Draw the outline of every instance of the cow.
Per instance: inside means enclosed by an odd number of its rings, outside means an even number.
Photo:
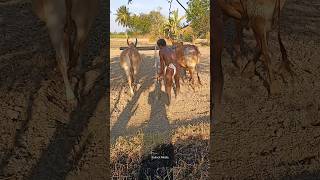
[[[190,79],[189,80],[191,83],[192,88],[195,90],[194,85],[194,76],[196,72],[196,74],[198,79],[198,83],[201,85],[202,85],[198,72],[197,65],[199,64],[200,60],[200,52],[196,46],[194,45],[187,44],[183,44],[183,42],[175,42],[174,45],[178,63],[181,67],[188,71],[190,75]]]
[[[131,95],[133,95],[135,90],[136,90],[135,81],[137,73],[140,67],[140,65],[142,61],[141,55],[140,55],[136,46],[138,42],[136,38],[136,40],[135,43],[131,42],[129,44],[129,40],[127,38],[127,42],[128,48],[122,51],[120,55],[120,65],[123,69],[124,70],[127,77],[128,82],[130,90]]]
[[[33,0],[32,3],[35,14],[39,17],[41,21],[45,22],[48,29],[51,41],[56,53],[56,57],[58,64],[58,66],[62,74],[65,87],[66,97],[68,102],[72,109],[78,105],[79,101],[75,94],[69,78],[71,70],[80,65],[82,52],[84,51],[89,31],[97,15],[99,8],[99,0],[85,1],[87,0]]]
[[[269,95],[273,95],[279,93],[279,88],[275,81],[274,73],[271,67],[271,59],[269,55],[268,43],[267,41],[269,32],[274,28],[277,23],[279,27],[280,12],[284,5],[285,0],[227,0],[229,1],[222,0],[218,0],[214,3],[213,16],[212,15],[213,32],[214,51],[213,58],[213,79],[214,103],[220,105],[223,85],[223,75],[221,61],[221,53],[223,46],[223,41],[222,37],[223,33],[223,26],[224,22],[223,14],[234,18],[237,22],[238,38],[236,46],[237,56],[239,56],[240,51],[239,38],[243,27],[250,28],[253,30],[259,51],[256,54],[253,60],[249,60],[242,72],[243,74],[245,70],[253,74],[255,71],[255,66],[258,59],[262,56],[267,72],[267,78]],[[290,68],[291,63],[287,57],[287,53],[281,40],[280,33],[280,27],[278,30],[278,39],[282,56],[282,61],[279,70],[282,74],[283,70],[289,72],[293,77],[294,73]]]
[[[165,66],[164,72],[164,76],[165,92],[166,92],[168,96],[168,101],[170,105],[171,99],[171,91],[173,87],[173,83],[174,84],[176,85],[176,81],[179,81],[179,78],[178,80],[176,75],[177,71],[177,68],[171,63],[167,66]],[[177,92],[176,95],[177,97]]]

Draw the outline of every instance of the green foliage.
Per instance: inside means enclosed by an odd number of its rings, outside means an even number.
[[[172,12],[172,15],[166,23],[164,24],[163,29],[164,34],[167,38],[177,40],[175,39],[180,39],[180,38],[182,35],[182,29],[181,22],[185,17],[186,16],[179,17],[179,15],[178,10],[176,10]]]
[[[129,25],[130,17],[130,13],[127,7],[126,6],[122,6],[117,10],[116,17],[117,15],[116,20],[116,21],[118,24],[123,26],[124,27],[128,27]]]
[[[151,26],[150,33],[149,33],[151,37],[150,38],[154,40],[164,36],[163,29],[163,27],[165,23],[165,17],[160,13],[160,9],[157,11],[151,11],[149,14],[150,22],[152,22]]]
[[[192,27],[196,37],[204,38],[206,37],[206,33],[210,31],[210,1],[208,0],[189,0],[188,5],[188,7],[187,20],[190,24],[191,28]]]
[[[128,9],[124,6],[122,6],[118,9],[117,14],[117,16],[116,21],[121,25],[125,27],[129,28],[128,31],[129,34],[140,35],[144,35],[149,34],[152,36],[157,37],[162,35],[161,27],[162,27],[165,21],[165,17],[160,13],[160,9],[156,10],[157,11],[152,11],[146,14],[142,13],[138,15],[130,13]]]
[[[110,38],[121,38],[126,39],[127,37],[127,35],[126,34],[122,32],[118,33],[114,32],[116,33],[110,33]]]

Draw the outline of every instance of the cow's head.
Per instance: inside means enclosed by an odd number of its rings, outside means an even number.
[[[135,43],[131,42],[129,44],[129,38],[127,38],[127,43],[129,47],[136,47],[137,43],[137,38],[134,39],[136,39]]]

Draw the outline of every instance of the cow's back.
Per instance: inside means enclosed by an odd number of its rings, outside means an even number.
[[[124,68],[125,66],[130,67],[131,65],[130,58],[131,58],[133,65],[133,66],[135,69],[138,68],[142,60],[140,55],[138,51],[135,49],[128,48],[124,50],[123,50],[120,55],[120,65]]]
[[[193,45],[184,45],[184,57],[185,61],[188,66],[194,66],[199,63],[199,57],[200,53],[197,47]]]

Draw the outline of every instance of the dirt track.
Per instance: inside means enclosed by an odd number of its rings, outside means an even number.
[[[91,30],[87,55],[88,65],[99,65],[94,69],[86,72],[88,93],[83,95],[81,107],[72,112],[68,110],[62,78],[59,70],[53,70],[56,66],[55,55],[46,28],[31,11],[31,4],[24,1],[7,1],[0,4],[0,48],[0,138],[0,179],[96,179],[107,178],[108,172],[108,164],[106,160],[107,130],[105,125],[106,121],[107,103],[105,85],[105,67],[103,63],[105,53],[99,52],[106,39],[106,18],[103,12],[106,7],[106,3],[102,1],[100,14]]]
[[[281,96],[269,98],[262,81],[256,76],[252,80],[241,78],[239,71],[232,65],[230,57],[225,51],[223,55],[223,64],[225,81],[223,110],[223,118],[215,123],[211,138],[212,149],[211,154],[213,168],[212,169],[213,179],[229,178],[242,179],[319,179],[320,175],[320,155],[319,151],[320,143],[320,59],[320,4],[317,0],[305,1],[294,0],[286,2],[281,19],[281,28],[283,42],[288,52],[289,59],[295,64],[294,69],[298,76],[294,85],[285,85],[280,78],[278,80],[281,86]],[[272,58],[274,67],[278,67],[280,57],[279,46],[277,41],[276,30],[271,34],[269,46],[273,54]],[[255,45],[252,36],[247,36],[245,42],[252,47]]]

